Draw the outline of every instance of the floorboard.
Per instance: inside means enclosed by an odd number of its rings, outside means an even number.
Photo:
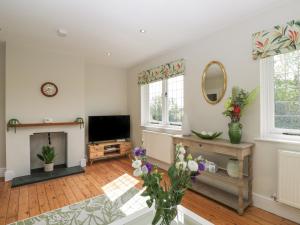
[[[92,165],[87,167],[85,174],[79,174],[56,179],[34,184],[27,185],[16,188],[11,188],[11,183],[0,181],[0,225],[4,225],[10,223],[46,212],[55,209],[92,197],[103,194],[102,187],[126,173],[132,175],[131,161],[125,158],[115,159],[107,161],[102,161],[96,162]],[[255,207],[251,207],[247,209],[243,216],[239,216],[235,211],[230,209],[192,191],[187,191],[182,203],[186,207],[208,220],[217,225],[297,225],[295,223]],[[142,185],[140,181],[135,187],[140,188]]]

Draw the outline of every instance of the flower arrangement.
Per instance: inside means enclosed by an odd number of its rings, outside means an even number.
[[[141,195],[149,198],[146,202],[149,208],[154,204],[156,212],[151,225],[155,225],[159,223],[162,225],[169,225],[176,216],[177,214],[177,207],[181,202],[186,190],[191,186],[191,181],[195,179],[200,173],[200,172],[205,170],[205,162],[202,157],[195,158],[194,160],[191,154],[187,155],[184,146],[181,144],[176,144],[175,161],[168,170],[169,184],[163,178],[163,173],[159,172],[157,166],[153,165],[147,161],[146,150],[140,147],[135,148],[133,153],[135,158],[132,162],[132,166],[134,169],[133,175],[140,177],[144,181],[143,186],[146,190]]]
[[[247,91],[238,87],[233,87],[232,90],[232,96],[228,98],[226,102],[225,103],[225,111],[222,113],[226,116],[230,117],[232,123],[233,122],[239,122],[242,115],[246,107],[247,106],[251,104],[255,99],[258,92],[258,88],[253,89],[251,92],[247,92]]]
[[[258,88],[253,89],[251,92],[247,92],[247,91],[238,87],[233,87],[232,90],[232,96],[228,98],[226,102],[225,103],[225,110],[223,114],[231,119],[231,123],[228,124],[229,128],[229,132],[228,132],[231,143],[236,144],[240,143],[242,134],[242,126],[239,122],[242,115],[245,110],[245,108],[251,104],[255,99],[258,92]]]

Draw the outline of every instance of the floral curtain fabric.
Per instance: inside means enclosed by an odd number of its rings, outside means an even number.
[[[153,82],[166,79],[180,75],[183,75],[185,71],[185,66],[184,59],[180,59],[154,68],[143,71],[139,73],[138,82],[139,85],[144,85]]]
[[[266,31],[266,30],[255,33],[252,36],[252,41],[253,49],[252,51],[253,59],[263,58],[279,54],[285,53],[299,49],[300,49],[300,20],[294,20],[289,22],[284,25],[280,25],[276,26],[271,30]]]

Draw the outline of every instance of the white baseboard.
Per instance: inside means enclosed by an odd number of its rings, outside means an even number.
[[[9,181],[13,179],[15,176],[15,175],[14,171],[10,170],[6,170],[4,175],[5,179],[5,181]]]
[[[84,168],[85,166],[86,168],[87,160],[85,158],[83,159],[81,159],[80,164],[80,166]]]
[[[7,168],[0,168],[0,177],[4,177],[6,169]]]
[[[295,208],[276,201],[275,201],[271,198],[255,193],[253,193],[253,205],[257,207],[277,215],[295,222],[298,223],[300,223],[300,209]]]

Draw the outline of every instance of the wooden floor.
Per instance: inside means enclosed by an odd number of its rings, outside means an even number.
[[[14,188],[12,188],[9,182],[0,182],[0,225],[7,224],[30,217],[86,199],[103,193],[101,187],[117,178],[125,173],[132,174],[131,164],[128,159],[121,159],[99,162],[87,167],[85,174],[80,174],[48,181]],[[208,220],[217,225],[227,225],[231,224],[242,225],[290,225],[296,224],[275,215],[254,207],[248,208],[244,216],[240,216],[230,209],[193,192],[188,190],[183,200],[183,205]],[[141,188],[140,182],[136,188]]]

